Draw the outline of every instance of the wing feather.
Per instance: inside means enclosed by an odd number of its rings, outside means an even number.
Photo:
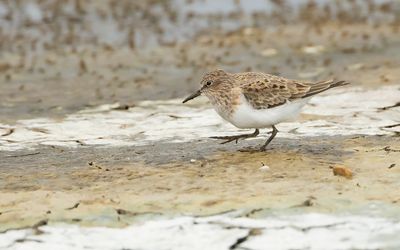
[[[239,82],[239,85],[247,101],[256,109],[265,109],[275,107],[286,103],[286,102],[308,97],[322,92],[331,88],[348,84],[347,82],[342,81],[336,82],[332,80],[324,81],[315,83],[303,82],[284,78],[277,76],[261,73],[247,72],[249,73],[235,74],[234,75]]]

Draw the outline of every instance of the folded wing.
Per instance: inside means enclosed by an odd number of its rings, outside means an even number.
[[[331,80],[314,83],[301,82],[267,74],[253,73],[250,72],[246,74],[237,75],[236,78],[240,83],[239,85],[247,101],[256,109],[266,109],[282,105],[289,101],[293,101],[297,99],[306,98],[322,92],[334,87],[346,85],[349,83],[342,81],[337,81]]]

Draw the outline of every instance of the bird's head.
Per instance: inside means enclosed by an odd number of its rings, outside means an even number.
[[[221,90],[222,87],[223,89],[224,83],[229,83],[230,79],[229,73],[228,73],[223,70],[219,69],[207,73],[204,75],[200,83],[201,86],[200,89],[195,92],[191,95],[186,98],[183,102],[184,103],[197,97],[203,94],[207,96],[209,96],[216,92]]]

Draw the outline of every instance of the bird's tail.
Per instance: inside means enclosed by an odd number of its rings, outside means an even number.
[[[309,84],[310,88],[306,95],[304,96],[303,97],[303,98],[307,97],[312,96],[325,91],[332,88],[343,86],[350,84],[349,82],[343,81],[328,80],[326,81],[318,82],[314,84]]]

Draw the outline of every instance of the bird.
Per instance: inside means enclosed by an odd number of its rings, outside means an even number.
[[[209,138],[225,140],[221,144],[236,141],[256,137],[260,134],[260,129],[268,128],[272,128],[271,134],[264,144],[260,147],[260,151],[265,151],[267,147],[279,132],[275,125],[280,123],[293,120],[298,116],[301,111],[302,107],[306,105],[312,97],[327,90],[349,84],[345,81],[326,80],[313,83],[305,81],[295,80],[261,72],[228,73],[221,69],[217,69],[209,72],[204,75],[200,83],[201,87],[195,92],[183,100],[183,104],[201,95],[205,95],[209,100],[217,113],[225,120],[232,124],[236,127],[242,129],[255,129],[254,133],[229,136],[213,136]]]

